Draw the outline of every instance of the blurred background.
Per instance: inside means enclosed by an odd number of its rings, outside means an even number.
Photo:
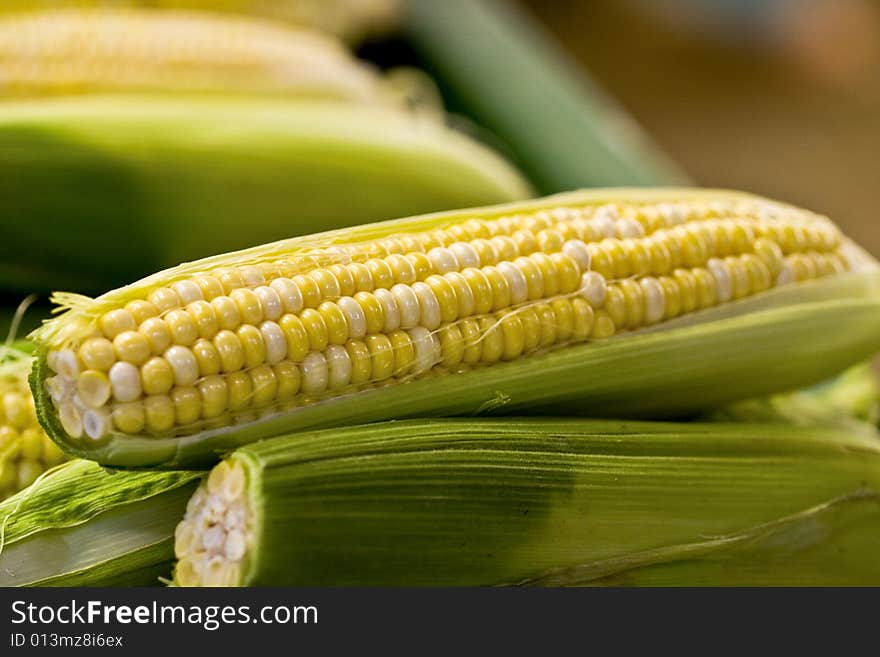
[[[407,215],[502,202],[585,187],[694,184],[755,192],[827,214],[876,255],[880,255],[874,212],[880,169],[875,156],[880,146],[880,0],[275,0],[0,0],[0,208],[0,306],[14,307],[24,294],[62,289],[94,295],[181,262],[300,234]],[[80,236],[88,235],[88,249],[74,248]]]
[[[525,0],[528,10],[545,25],[567,52],[601,83],[696,182],[705,185],[739,188],[779,198],[828,214],[876,255],[880,255],[877,209],[880,181],[880,2],[873,0],[623,0]]]

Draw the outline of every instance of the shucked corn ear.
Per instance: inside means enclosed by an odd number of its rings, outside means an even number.
[[[286,431],[412,416],[534,411],[568,414],[672,416],[818,381],[880,349],[878,275],[873,264],[824,217],[756,197],[726,192],[671,190],[589,190],[521,204],[406,219],[294,239],[183,265],[92,300],[66,295],[55,297],[68,311],[33,333],[41,352],[31,380],[39,415],[49,434],[70,452],[116,465],[167,465],[209,460],[219,451]]]
[[[102,291],[180,262],[299,234],[408,214],[526,198],[530,194],[526,181],[500,157],[471,139],[438,123],[402,110],[343,103],[253,99],[88,96],[50,100],[0,103],[0,200],[13,220],[0,223],[0,287],[26,290],[67,289],[82,292]]]
[[[33,399],[27,384],[27,377],[30,370],[31,358],[29,351],[18,348],[26,346],[20,343],[12,346],[0,346],[0,501],[28,486],[47,469],[66,460],[64,453],[45,435],[36,418]]]
[[[142,586],[159,584],[159,577],[167,577],[173,565],[173,532],[182,515],[202,473],[185,471],[154,472],[109,471],[92,462],[74,459],[49,473],[35,484],[0,503],[0,526],[5,527],[0,539],[0,586]]]
[[[108,10],[61,10],[0,16],[0,97],[79,93],[102,91],[156,91],[272,94],[337,98],[367,102],[390,102],[394,100],[377,73],[353,57],[337,41],[317,33],[280,26],[267,21],[184,11],[161,12],[133,9]]]
[[[365,37],[383,33],[393,28],[399,21],[401,10],[401,0],[257,0],[147,0],[4,0],[0,5],[0,12],[16,12],[63,8],[105,8],[134,7],[168,10],[180,9],[255,15],[282,21],[332,34],[351,42],[359,41]]]
[[[191,499],[175,537],[177,585],[318,585],[413,586],[641,584],[779,585],[874,584],[880,582],[877,523],[880,518],[880,441],[831,429],[753,424],[676,424],[516,418],[503,420],[425,420],[374,424],[271,439],[239,449],[215,467]]]

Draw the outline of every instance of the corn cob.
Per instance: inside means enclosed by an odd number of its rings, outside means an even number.
[[[49,468],[66,460],[64,453],[46,436],[36,419],[33,399],[27,384],[27,377],[30,370],[31,356],[29,352],[22,349],[26,345],[20,344],[14,346],[0,346],[0,501],[28,486]]]
[[[390,108],[374,108],[342,103],[242,99],[182,99],[126,96],[122,97],[85,97],[0,104],[0,197],[7,212],[21,221],[0,224],[0,286],[29,292],[56,289],[99,292],[180,262],[294,235],[407,214],[526,198],[529,186],[506,162],[485,147],[436,122]]]
[[[394,98],[386,93],[381,76],[348,53],[341,44],[318,33],[288,28],[261,20],[182,11],[159,12],[134,9],[109,10],[59,10],[0,17],[0,96],[68,94],[102,91],[153,91],[272,94],[323,97],[374,103],[392,102]]]
[[[157,585],[161,576],[167,576],[173,564],[173,532],[202,473],[182,471],[158,472],[111,472],[89,461],[75,460],[64,464],[48,474],[34,485],[0,503],[0,523],[4,528],[0,545],[0,586],[134,586]]]
[[[69,310],[32,334],[41,348],[32,383],[40,418],[50,435],[70,452],[115,465],[167,465],[209,460],[218,451],[293,430],[412,416],[534,411],[601,415],[672,416],[818,381],[880,349],[878,275],[874,265],[825,218],[752,196],[689,190],[592,190],[522,204],[388,222],[280,242],[180,266],[93,300],[61,294],[55,299]]]
[[[272,439],[241,448],[217,465],[192,497],[175,535],[177,585],[277,585],[454,586],[514,584],[551,585],[619,583],[730,584],[868,584],[880,582],[876,527],[880,512],[880,444],[875,437],[782,425],[670,424],[534,419],[410,421],[351,427]],[[656,568],[674,571],[674,578],[657,582]]]
[[[17,12],[63,8],[104,8],[137,7],[150,9],[175,10],[179,9],[256,15],[322,31],[352,42],[389,31],[398,24],[401,12],[400,0],[156,0],[4,0],[0,5],[0,12]]]

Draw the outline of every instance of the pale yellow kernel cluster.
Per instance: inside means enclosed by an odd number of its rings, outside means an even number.
[[[93,9],[71,8],[22,13],[0,18],[0,84],[5,95],[61,94],[100,91],[145,91],[241,92],[311,94],[366,99],[379,96],[379,77],[359,63],[339,44],[316,33],[283,27],[265,21],[200,12],[105,8]]]
[[[245,469],[236,461],[221,461],[210,473],[187,504],[186,514],[175,530],[175,555],[178,561],[175,567],[174,580],[177,586],[238,586],[245,569],[253,539],[253,522],[246,491],[247,479]]]
[[[66,460],[66,456],[46,435],[38,423],[35,413],[34,403],[25,379],[26,372],[9,376],[0,370],[0,501],[27,487],[48,469]]]
[[[521,215],[471,219],[432,230],[210,270],[173,280],[99,316],[90,332],[48,353],[48,389],[68,436],[100,441],[113,432],[135,435],[182,435],[241,422],[371,386],[401,383],[429,372],[454,372],[643,328],[678,316],[759,293],[769,288],[841,272],[848,269],[837,227],[821,217],[754,201],[733,203],[622,204],[557,208]]]

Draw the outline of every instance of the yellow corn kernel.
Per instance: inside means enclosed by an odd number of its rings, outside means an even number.
[[[104,314],[99,321],[99,325],[102,332],[107,339],[112,340],[119,334],[124,331],[133,330],[137,328],[134,318],[131,313],[124,309],[117,309]]]
[[[402,330],[397,330],[390,333],[388,337],[390,341],[394,357],[394,376],[400,377],[409,374],[415,360],[415,352],[413,343],[408,333]]]
[[[466,364],[474,364],[479,363],[482,356],[482,347],[480,343],[481,335],[481,329],[479,323],[474,319],[465,319],[456,324],[461,333],[464,347],[462,357],[462,362]]]
[[[576,261],[571,256],[561,253],[552,253],[549,258],[555,270],[558,283],[558,294],[569,294],[575,291],[580,287],[581,279],[581,271]]]
[[[218,324],[218,329],[229,330],[235,330],[241,323],[241,316],[237,305],[229,296],[217,296],[209,302],[211,306]]]
[[[302,311],[300,315],[300,319],[308,337],[310,349],[316,351],[322,351],[328,344],[328,331],[327,326],[321,314],[316,310],[309,308]]]
[[[288,401],[293,399],[301,389],[302,380],[300,368],[294,363],[290,361],[282,361],[272,366],[272,369],[276,384],[276,394],[278,401]]]
[[[253,387],[251,378],[247,372],[238,371],[227,375],[226,380],[228,390],[229,408],[233,412],[241,410],[250,406],[253,394]]]
[[[261,365],[250,370],[250,374],[253,390],[253,405],[258,408],[267,406],[275,399],[278,393],[279,385],[273,368],[267,365]]]
[[[141,401],[131,401],[129,402],[120,402],[113,405],[112,413],[113,423],[120,431],[130,434],[136,434],[142,432],[146,425],[146,420],[144,406]]]
[[[164,317],[173,344],[188,346],[192,345],[198,337],[198,330],[192,317],[185,310],[179,309],[172,309]]]
[[[163,313],[175,308],[179,308],[181,304],[177,294],[171,289],[166,287],[155,290],[148,295],[147,299],[152,305],[158,309],[159,313]]]
[[[198,365],[199,375],[203,377],[219,373],[221,369],[221,360],[218,352],[211,341],[204,339],[198,339],[191,349]]]
[[[189,304],[185,310],[190,314],[196,326],[200,338],[211,339],[220,329],[219,323],[213,307],[209,302],[203,300],[199,300]]]
[[[142,332],[134,330],[129,330],[118,334],[113,341],[113,347],[115,352],[116,358],[133,364],[139,366],[148,360],[151,354],[151,346],[150,342]]]
[[[166,359],[162,357],[151,357],[140,369],[141,386],[144,392],[149,395],[161,395],[170,391],[174,384],[174,372]]]
[[[641,286],[635,280],[627,279],[619,282],[618,284],[623,294],[626,308],[627,328],[634,330],[644,325],[645,319],[645,294]]]
[[[547,303],[541,303],[534,306],[534,310],[539,320],[541,328],[541,338],[540,347],[545,348],[554,345],[557,341],[557,322],[556,315],[551,306]]]
[[[299,289],[302,300],[302,304],[304,308],[316,308],[322,300],[322,295],[321,290],[318,284],[312,277],[301,275],[296,275],[291,279],[295,286]]]
[[[178,426],[184,426],[195,423],[201,417],[202,404],[201,397],[198,390],[195,387],[189,386],[178,387],[171,391],[170,396],[172,402],[174,406],[175,418],[175,424]]]
[[[138,326],[149,318],[158,316],[161,313],[157,307],[148,301],[144,300],[134,300],[126,304],[125,308],[131,315]]]
[[[301,320],[296,316],[292,314],[286,314],[279,320],[279,325],[284,333],[287,343],[287,354],[289,359],[295,362],[302,362],[308,353],[309,349],[309,336]]]
[[[237,371],[244,367],[245,361],[245,356],[241,342],[236,334],[228,330],[221,330],[214,338],[212,343],[219,356],[221,365],[221,371],[226,373]]]
[[[587,247],[590,254],[590,268],[601,275],[607,280],[615,279],[615,269],[614,264],[606,251],[600,244],[592,243],[588,243]]]
[[[369,382],[372,376],[372,368],[370,351],[365,343],[359,340],[351,340],[345,346],[351,365],[351,376],[350,383],[353,385],[358,385]]]
[[[707,269],[701,268],[696,268],[691,272],[696,286],[696,296],[697,308],[706,308],[714,305],[719,302],[717,280]]]
[[[493,317],[481,317],[477,322],[479,327],[480,337],[479,343],[481,348],[481,353],[480,360],[484,363],[492,363],[500,360],[504,351],[504,339],[497,320]]]
[[[111,341],[103,337],[93,337],[85,340],[80,347],[78,351],[78,356],[82,361],[86,368],[101,371],[108,371],[116,360],[116,355],[113,344]]]
[[[627,318],[627,302],[623,292],[618,284],[608,285],[607,289],[605,302],[603,307],[608,314],[617,329],[622,329],[626,328]]]
[[[682,312],[681,289],[678,283],[672,278],[668,276],[660,276],[658,280],[662,286],[665,299],[665,318],[670,319],[676,317]]]
[[[373,289],[390,289],[395,283],[394,273],[388,263],[382,259],[372,259],[365,262],[366,266],[370,272],[373,282]]]
[[[197,387],[200,396],[202,409],[201,412],[203,418],[208,419],[216,418],[224,413],[228,407],[229,401],[229,394],[227,382],[225,377],[217,375],[211,375],[205,377],[198,382]]]
[[[364,341],[370,353],[371,365],[371,380],[376,381],[380,381],[389,377],[394,373],[395,365],[395,356],[391,342],[387,336],[383,335],[367,335]]]
[[[160,433],[168,431],[174,427],[175,419],[175,410],[174,405],[169,396],[164,394],[148,396],[143,403],[146,428],[151,432],[156,433]]]

